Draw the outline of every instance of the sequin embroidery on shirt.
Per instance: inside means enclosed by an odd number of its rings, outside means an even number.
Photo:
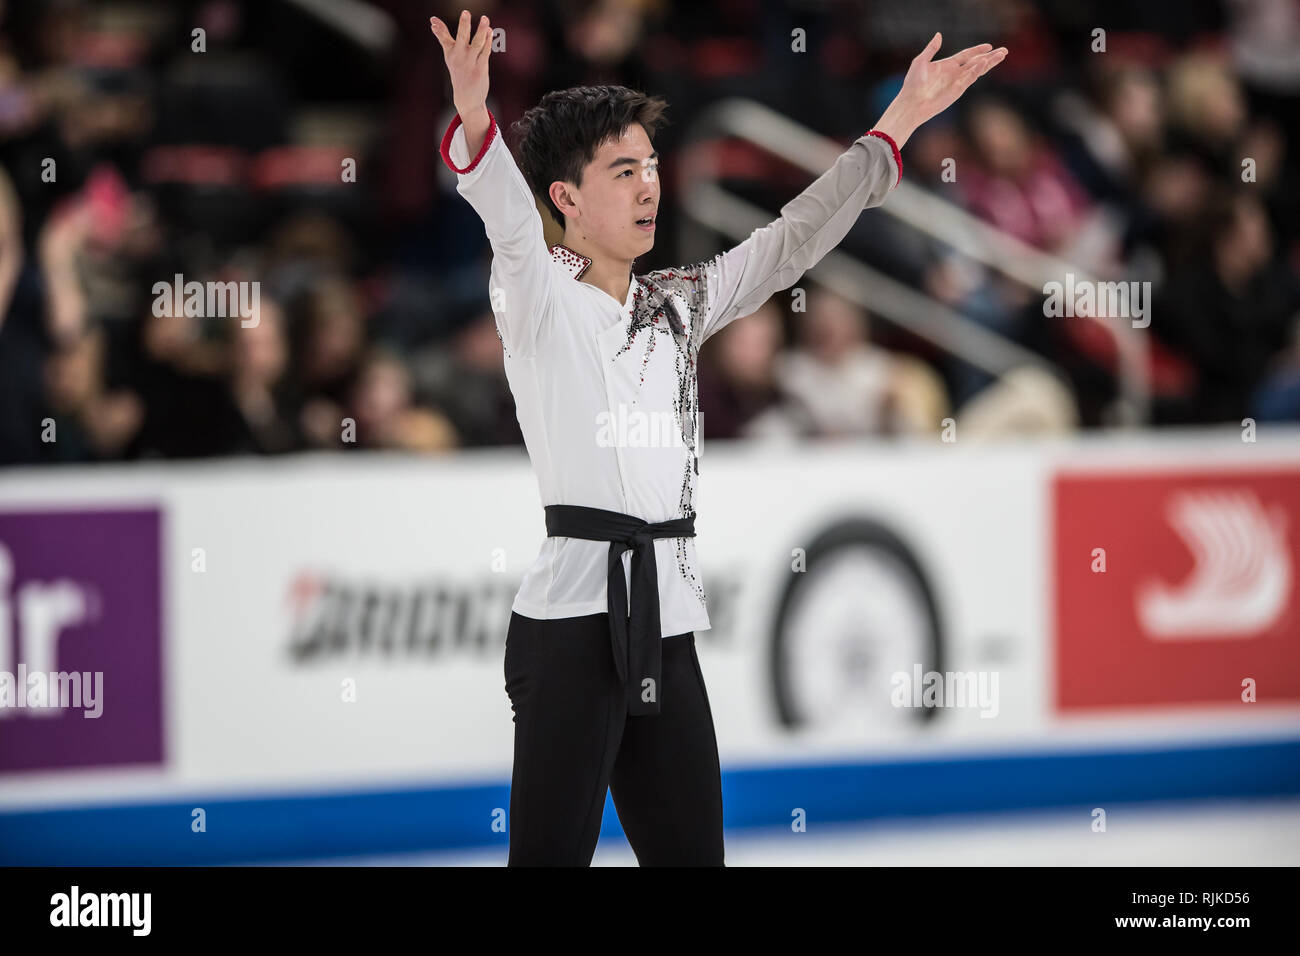
[[[642,330],[648,330],[640,360],[638,384],[644,386],[645,372],[661,335],[671,338],[674,350],[673,361],[677,387],[672,406],[680,425],[683,442],[689,453],[685,463],[679,499],[679,517],[694,517],[694,480],[698,473],[698,457],[696,453],[696,430],[698,415],[697,357],[707,306],[707,262],[680,269],[670,268],[632,277],[632,300],[626,342],[610,360],[615,361],[634,347]],[[561,244],[550,247],[551,257],[575,279],[581,279],[593,261]],[[676,547],[678,570],[703,606],[707,606],[705,592],[688,556],[686,539],[678,539]],[[685,303],[687,311],[684,316],[679,313],[679,302]]]
[[[672,336],[675,348],[674,362],[677,390],[673,404],[682,429],[683,441],[689,452],[684,468],[679,500],[680,517],[694,516],[694,489],[698,468],[696,449],[696,428],[698,416],[698,391],[697,370],[698,348],[707,306],[707,283],[704,262],[684,269],[659,270],[637,278],[644,295],[640,299],[642,318],[633,320],[633,329],[650,325],[656,332]],[[680,539],[676,548],[679,571],[702,604],[706,605],[706,596],[699,579],[688,558],[685,539]],[[677,302],[685,302],[687,309],[686,316],[679,315]]]

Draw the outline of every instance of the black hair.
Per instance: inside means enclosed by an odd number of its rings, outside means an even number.
[[[619,138],[632,124],[640,124],[650,138],[665,121],[666,100],[620,86],[605,85],[576,87],[548,93],[513,125],[512,133],[517,142],[515,150],[519,165],[530,187],[541,198],[559,225],[564,226],[564,217],[549,195],[549,186],[556,181],[570,182],[580,186],[583,168],[593,160],[599,147],[607,141]]]

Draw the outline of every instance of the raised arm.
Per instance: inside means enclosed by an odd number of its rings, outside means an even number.
[[[699,344],[736,318],[753,313],[775,293],[789,287],[841,242],[864,209],[879,205],[902,177],[901,149],[917,127],[951,105],[972,82],[1003,59],[1008,51],[985,44],[966,49],[944,60],[933,61],[942,39],[938,33],[912,62],[901,89],[874,128],[855,141],[822,176],[781,209],[781,217],[754,232],[736,247],[694,268],[690,286],[701,314]]]
[[[457,190],[481,217],[493,252],[491,305],[505,349],[511,354],[524,358],[536,352],[549,310],[555,275],[534,197],[503,139],[495,118],[486,107],[492,31],[488,17],[481,17],[478,32],[471,38],[471,16],[464,11],[455,38],[437,17],[430,18],[431,31],[442,45],[457,111],[443,138],[441,152],[445,163],[457,174]]]

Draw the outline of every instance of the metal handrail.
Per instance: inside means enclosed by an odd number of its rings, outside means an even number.
[[[838,250],[809,270],[838,294],[999,378],[1017,366],[1033,365],[1066,380],[1064,373],[1050,361],[966,317],[941,302],[898,281]],[[1040,294],[1048,281],[1061,281],[1072,271],[1076,281],[1097,281],[1087,271],[1033,247],[975,217],[954,204],[904,180],[877,209]],[[745,140],[818,177],[843,153],[843,146],[754,101],[732,97],[708,106],[686,131],[683,153],[690,158],[689,145],[723,134]],[[687,220],[738,240],[771,221],[772,215],[717,186],[717,171],[694,161],[686,171],[682,250],[689,258],[692,248],[701,252],[692,258],[703,258],[706,254]],[[1147,339],[1120,317],[1096,317],[1112,331],[1118,347],[1122,423],[1139,425],[1149,420],[1150,388],[1147,372]]]

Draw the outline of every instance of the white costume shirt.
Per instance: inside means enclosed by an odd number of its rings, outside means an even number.
[[[488,293],[505,354],[505,370],[543,504],[579,505],[627,514],[653,523],[694,515],[697,407],[696,362],[700,345],[729,322],[752,313],[773,294],[790,286],[842,240],[864,209],[880,204],[901,175],[901,159],[890,138],[875,131],[857,139],[822,176],[782,209],[780,217],[732,249],[700,264],[634,276],[623,303],[580,278],[590,261],[561,245],[548,249],[533,195],[493,119],[478,155],[470,158],[460,117],[455,116],[442,140],[442,156],[458,177],[457,190],[482,218],[493,253]],[[607,542],[548,536],[522,582],[512,607],[516,613],[539,620],[607,612]],[[662,637],[703,630],[711,626],[693,537],[655,540]],[[630,552],[622,556],[630,594]]]

